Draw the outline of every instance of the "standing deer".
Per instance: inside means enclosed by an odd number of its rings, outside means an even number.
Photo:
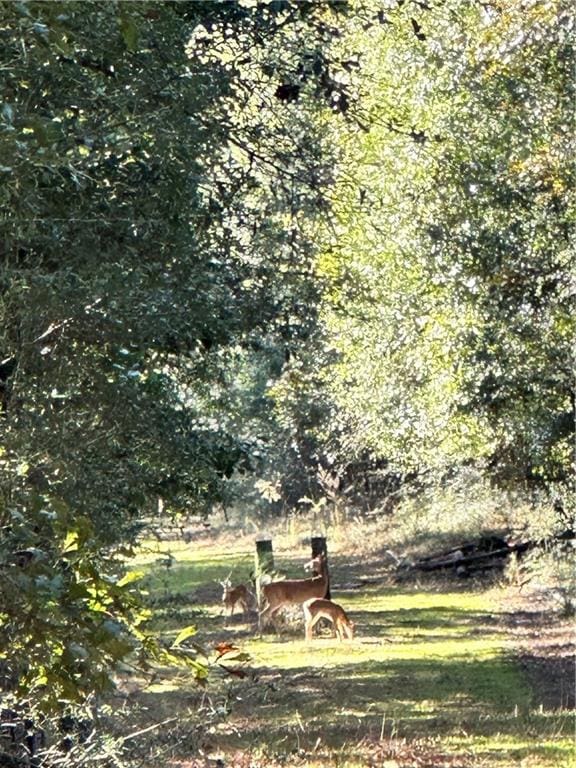
[[[300,604],[312,599],[325,597],[328,585],[328,572],[326,558],[321,553],[308,564],[318,574],[309,579],[288,580],[276,581],[262,586],[261,591],[265,608],[259,613],[259,626],[260,630],[283,606],[291,604]]]
[[[250,593],[247,587],[242,584],[233,587],[229,575],[227,578],[220,583],[223,589],[222,601],[224,615],[229,609],[229,617],[233,615],[235,606],[239,605],[244,615],[249,611]]]
[[[303,607],[305,626],[305,640],[312,640],[312,632],[313,628],[320,619],[324,618],[332,623],[338,640],[342,641],[345,635],[349,640],[353,639],[355,626],[353,621],[347,615],[343,608],[330,600],[317,598],[309,600],[303,603]]]

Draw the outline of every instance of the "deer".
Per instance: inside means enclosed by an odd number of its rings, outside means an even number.
[[[230,580],[231,572],[226,579],[220,582],[223,589],[222,599],[224,615],[229,609],[229,617],[233,615],[235,606],[238,604],[245,615],[249,611],[250,593],[247,587],[243,584],[233,587]]]
[[[313,628],[320,619],[324,618],[331,622],[334,628],[335,633],[339,641],[343,640],[345,635],[351,641],[354,636],[354,623],[348,616],[342,607],[338,604],[330,600],[322,598],[318,598],[304,601],[303,606],[305,626],[305,639],[308,641],[312,640],[312,632]]]
[[[260,630],[283,606],[294,604],[301,604],[312,599],[323,598],[326,594],[328,586],[328,574],[326,556],[321,553],[308,564],[318,575],[305,579],[285,580],[273,582],[263,585],[261,589],[262,601],[265,606],[259,615],[259,626]]]

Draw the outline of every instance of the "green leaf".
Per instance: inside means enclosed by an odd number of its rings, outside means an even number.
[[[125,16],[120,19],[120,30],[127,50],[134,53],[138,47],[139,32],[133,18]]]
[[[176,648],[183,642],[190,637],[197,633],[197,629],[195,625],[189,625],[180,632],[172,644],[172,648]]]
[[[117,587],[122,587],[126,586],[143,578],[145,574],[143,571],[138,571],[136,570],[127,572],[117,583]]]
[[[62,553],[66,553],[79,550],[78,549],[79,536],[77,531],[70,531],[67,535],[63,543],[62,548]]]

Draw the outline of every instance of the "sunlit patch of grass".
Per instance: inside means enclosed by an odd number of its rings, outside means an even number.
[[[175,679],[173,680],[164,680],[159,682],[155,682],[151,684],[147,687],[147,692],[150,694],[165,694],[170,693],[179,692],[181,688],[181,682]]]
[[[411,744],[434,737],[447,753],[468,755],[487,768],[569,768],[570,750],[568,718],[531,711],[531,692],[520,669],[508,655],[506,635],[493,594],[479,589],[455,588],[447,592],[404,585],[375,584],[361,590],[337,586],[346,583],[344,564],[335,562],[333,597],[356,622],[357,634],[354,640],[341,643],[324,635],[305,643],[302,623],[284,630],[278,635],[271,629],[259,638],[256,628],[256,614],[225,621],[221,614],[219,581],[233,571],[232,580],[246,580],[253,568],[253,554],[239,549],[215,553],[169,542],[153,552],[143,552],[132,566],[146,571],[144,582],[156,615],[154,626],[169,640],[187,623],[197,624],[199,631],[194,640],[212,650],[220,642],[234,642],[253,657],[245,681],[223,674],[219,684],[213,683],[209,696],[232,702],[231,713],[214,737],[225,751],[249,748],[252,753],[287,755],[293,750],[305,750],[309,766],[366,767],[369,757],[357,747],[368,739],[381,745],[394,736]],[[193,683],[174,676],[155,682],[147,691],[151,708],[173,707],[193,691]],[[277,567],[291,576],[302,576],[302,558],[277,557]]]
[[[352,663],[357,671],[355,676],[362,676],[364,668],[362,663],[384,663],[396,660],[417,660],[423,658],[440,661],[444,659],[456,660],[464,665],[468,659],[488,659],[498,657],[501,653],[501,648],[492,641],[484,639],[451,639],[434,642],[426,641],[406,643],[363,643],[360,638],[340,643],[335,640],[316,639],[311,643],[306,643],[302,640],[279,640],[273,635],[260,639],[250,639],[245,646],[255,660],[284,669],[315,667],[328,667]]]
[[[487,603],[486,593],[478,591],[454,591],[448,592],[426,591],[420,588],[414,589],[407,589],[392,585],[386,585],[363,590],[362,592],[350,591],[345,593],[345,598],[351,609],[366,612],[387,610],[397,612],[404,610],[412,612],[419,609],[438,611],[467,611],[485,614],[488,608]]]
[[[143,571],[143,576],[139,583],[139,588],[145,601],[152,609],[152,618],[147,625],[148,629],[158,632],[169,641],[184,627],[193,624],[209,634],[224,627],[221,599],[222,589],[220,582],[231,574],[231,578],[237,582],[248,582],[253,565],[253,556],[249,552],[221,553],[216,555],[204,551],[196,552],[188,545],[172,542],[148,542],[131,563],[131,569]]]
[[[138,553],[131,562],[131,569],[144,571],[145,577],[144,585],[153,594],[158,591],[164,591],[173,596],[194,590],[204,590],[211,587],[220,590],[219,582],[229,575],[233,583],[245,583],[249,585],[254,571],[255,563],[253,552],[246,550],[221,553],[212,553],[205,551],[196,551],[188,545],[177,542],[145,542],[141,547]],[[278,570],[284,572],[290,577],[304,577],[303,564],[305,559],[277,558],[275,562]]]
[[[233,577],[248,579],[253,567],[253,559],[249,553],[207,557],[203,554],[192,558],[188,551],[181,553],[171,550],[164,553],[158,553],[153,556],[147,552],[138,557],[133,564],[135,569],[139,568],[147,574],[149,582],[153,587],[160,586],[167,589],[176,594],[185,589],[191,589],[205,586],[212,582],[217,583],[231,572]]]
[[[149,552],[144,552],[133,562],[133,567],[142,571],[144,575],[140,583],[141,588],[155,606],[170,605],[192,606],[204,610],[209,606],[220,602],[222,591],[220,582],[230,575],[237,582],[249,582],[251,570],[253,569],[253,560],[249,553],[223,554],[219,556],[208,556],[205,552],[193,557],[188,549],[180,551],[171,548],[163,554],[156,553],[152,559]]]
[[[492,735],[484,736],[477,734],[451,736],[444,739],[446,746],[457,752],[464,752],[475,756],[481,764],[506,768],[516,765],[526,768],[573,768],[576,764],[576,755],[574,739],[567,737],[562,738],[552,737],[548,743],[536,734],[530,732],[530,721],[513,718],[512,722],[516,731],[509,734],[498,732]],[[501,721],[503,725],[506,731],[506,724]],[[574,719],[570,718],[571,725]]]
[[[353,641],[342,643],[329,639],[315,639],[312,643],[270,635],[245,643],[257,667],[283,670],[290,675],[310,670],[319,675],[329,688],[332,702],[318,716],[316,696],[301,698],[299,711],[312,735],[322,731],[333,739],[354,732],[373,732],[379,718],[391,718],[403,734],[411,738],[440,729],[447,739],[463,733],[474,734],[453,742],[454,749],[491,751],[490,764],[505,766],[498,745],[488,743],[488,735],[496,731],[505,745],[516,744],[521,755],[533,755],[537,738],[524,733],[518,717],[529,712],[531,693],[519,669],[507,656],[500,632],[485,623],[493,606],[481,592],[429,593],[408,594],[388,588],[384,593],[348,594],[339,598],[357,623],[359,634]],[[289,714],[280,701],[264,715],[268,729],[289,721]],[[538,758],[542,766],[553,764],[552,757],[564,759],[564,745],[556,743]],[[394,632],[385,632],[385,639],[379,638],[382,623],[394,628]],[[477,623],[484,623],[482,634],[473,635],[470,631]]]

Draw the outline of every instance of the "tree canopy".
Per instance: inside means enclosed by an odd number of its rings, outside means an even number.
[[[330,5],[319,9],[314,3],[144,3],[23,2],[2,5],[0,22],[5,68],[2,90],[0,164],[2,177],[1,358],[3,439],[0,460],[2,560],[12,577],[4,583],[3,648],[10,648],[15,676],[54,701],[105,682],[108,665],[145,640],[139,633],[131,581],[123,582],[122,565],[111,557],[134,541],[144,518],[154,516],[159,509],[205,513],[221,499],[226,477],[249,466],[258,435],[247,434],[241,420],[264,396],[240,379],[258,362],[272,375],[312,332],[320,284],[313,278],[313,250],[304,224],[321,210],[328,180],[313,113],[334,98],[323,61],[300,76],[302,96],[290,90],[290,80],[330,36]],[[234,377],[245,396],[239,397],[228,386]],[[71,623],[77,626],[73,644],[68,636]]]
[[[169,653],[146,634],[135,583],[123,563],[144,525],[161,513],[209,515],[213,507],[257,494],[286,508],[318,495],[345,477],[354,483],[362,465],[381,470],[395,489],[405,476],[446,475],[471,464],[503,486],[546,488],[565,505],[574,427],[573,351],[574,93],[573,19],[564,0],[434,2],[374,1],[100,2],[5,2],[0,8],[3,75],[0,110],[0,396],[0,562],[7,578],[0,583],[0,655],[9,657],[6,679],[54,706],[106,686],[110,669],[128,654]]]
[[[335,127],[344,156],[339,183],[344,193],[335,209],[337,220],[333,248],[320,259],[322,270],[337,275],[337,285],[323,307],[330,338],[339,353],[339,363],[327,370],[327,388],[336,402],[344,450],[388,460],[401,471],[447,470],[466,461],[480,463],[499,482],[548,484],[570,479],[574,412],[573,386],[574,290],[571,245],[574,216],[574,167],[570,160],[574,141],[572,19],[564,3],[469,3],[398,3],[368,19],[360,13],[345,44],[359,63],[357,86],[361,93],[352,132]]]

